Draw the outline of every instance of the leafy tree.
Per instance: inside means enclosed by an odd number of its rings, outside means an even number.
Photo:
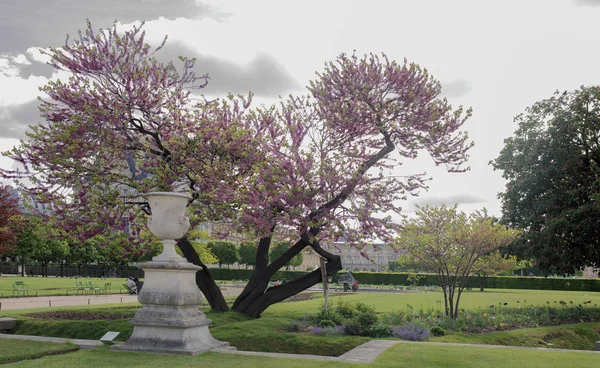
[[[207,84],[207,76],[197,77],[192,71],[194,60],[182,58],[183,68],[180,74],[172,63],[164,65],[156,60],[139,27],[121,34],[114,28],[96,33],[90,24],[77,40],[49,53],[53,67],[71,73],[69,81],[51,81],[42,89],[48,96],[39,109],[46,124],[32,127],[29,140],[7,154],[27,166],[26,172],[2,171],[8,177],[32,174],[30,190],[55,205],[55,220],[84,239],[128,226],[134,242],[143,225],[145,204],[137,195],[151,190],[188,190],[194,198],[189,206],[192,225],[221,219],[258,238],[254,271],[247,285],[233,305],[233,309],[256,318],[270,305],[285,299],[321,281],[320,269],[278,287],[269,287],[270,277],[307,246],[326,259],[329,276],[342,269],[340,258],[319,246],[322,240],[333,240],[343,233],[351,247],[376,237],[386,242],[395,236],[399,227],[379,213],[400,212],[399,201],[426,186],[424,174],[399,175],[391,171],[400,160],[416,158],[419,153],[428,152],[436,164],[444,164],[450,171],[463,171],[470,143],[466,134],[460,130],[471,111],[455,110],[444,100],[438,98],[442,85],[416,64],[391,62],[386,56],[341,54],[334,62],[330,62],[310,85],[306,96],[290,96],[276,105],[251,108],[252,95],[211,100],[191,97],[190,92]],[[228,307],[207,266],[197,274],[197,283],[214,310],[224,310]],[[278,258],[269,263],[272,234],[278,230],[296,241]],[[178,240],[178,246],[189,261],[204,266],[187,237]]]
[[[239,258],[239,262],[248,266],[254,266],[256,259],[257,248],[255,244],[251,242],[242,242],[239,246],[238,250]]]
[[[18,205],[18,201],[16,197],[11,194],[10,187],[0,184],[0,256],[7,255],[15,244],[17,236],[17,230],[19,227],[21,217]]]
[[[16,258],[21,268],[21,276],[25,276],[25,265],[29,263],[32,259],[32,256],[36,248],[40,247],[43,240],[36,225],[36,219],[31,216],[25,217],[17,234],[17,240],[15,245],[9,254],[10,258]]]
[[[100,258],[100,246],[93,237],[83,242],[74,240],[68,243],[70,248],[69,249],[69,254],[70,256],[69,263],[76,265],[78,268],[78,275],[82,275],[81,268],[90,264],[96,261]]]
[[[272,262],[284,254],[290,247],[290,242],[278,242],[270,251],[269,257],[271,262]],[[299,252],[287,263],[285,265],[288,271],[290,266],[296,267],[302,264],[303,260],[303,256],[302,252]]]
[[[231,242],[219,241],[214,242],[209,242],[207,247],[216,258],[221,268],[223,264],[228,265],[235,264],[238,260],[238,252],[237,248],[235,244]]]
[[[435,273],[443,290],[446,314],[452,318],[458,318],[460,298],[464,288],[468,286],[469,277],[475,272],[474,265],[481,257],[515,240],[518,235],[518,231],[506,227],[496,222],[484,212],[476,212],[469,216],[456,210],[456,206],[449,208],[445,206],[435,208],[427,206],[418,210],[415,217],[404,221],[404,228],[397,240],[398,245],[407,252],[408,257],[412,258],[412,262],[420,269]]]
[[[480,257],[473,266],[472,273],[478,276],[480,284],[480,291],[484,291],[485,280],[489,276],[499,275],[516,267],[518,262],[516,256],[505,254],[507,255],[502,255],[498,249]]]
[[[585,266],[600,266],[600,86],[581,87],[574,92],[556,93],[550,98],[536,103],[515,118],[518,127],[513,136],[505,140],[505,145],[500,154],[492,163],[494,169],[501,170],[507,182],[505,191],[499,194],[502,201],[502,220],[511,226],[526,229],[524,234],[509,251],[526,259],[533,259],[545,273],[571,274]]]

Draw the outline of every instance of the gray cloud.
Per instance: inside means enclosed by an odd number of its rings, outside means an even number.
[[[472,84],[469,80],[463,79],[458,79],[452,82],[442,83],[442,90],[441,94],[445,97],[460,97],[467,94],[472,88]]]
[[[460,194],[444,197],[428,197],[420,198],[410,201],[410,204],[406,211],[411,212],[416,210],[417,206],[422,207],[428,205],[432,207],[436,207],[444,205],[449,206],[453,206],[456,204],[460,205],[463,204],[472,204],[485,203],[486,201],[485,199],[475,196],[467,194]]]
[[[600,6],[600,0],[573,0],[574,4],[577,6]]]
[[[39,101],[37,99],[21,104],[4,106],[0,107],[0,138],[16,138],[20,139],[25,138],[25,132],[29,125],[34,125],[41,121],[39,114],[38,105]]]
[[[55,46],[61,46],[64,42],[67,34],[75,35],[78,29],[85,29],[85,21],[88,17],[96,29],[110,27],[115,19],[123,23],[129,23],[139,20],[149,21],[163,17],[169,19],[183,18],[196,19],[207,17],[218,19],[223,19],[226,15],[209,5],[198,3],[194,0],[105,0],[101,1],[89,0],[21,0],[17,1],[0,1],[0,35],[0,48],[1,52],[15,53],[22,52],[32,46],[44,47]]]
[[[28,63],[20,63],[15,61],[15,55],[7,54],[0,54],[0,58],[5,59],[7,64],[5,69],[0,68],[0,73],[10,76],[12,72],[18,70],[18,76],[24,78],[28,78],[31,76],[42,76],[48,78],[52,76],[54,68],[44,62],[35,60],[29,53],[23,54]]]
[[[196,57],[195,72],[199,75],[208,74],[210,78],[209,83],[201,92],[208,95],[222,95],[230,92],[236,94],[251,91],[258,96],[274,97],[288,93],[301,87],[297,82],[273,56],[265,53],[260,53],[247,64],[238,64],[221,58],[199,54],[187,46],[179,42],[167,42],[164,48],[158,51],[155,55],[158,60],[165,62],[173,61],[177,67],[178,56]]]

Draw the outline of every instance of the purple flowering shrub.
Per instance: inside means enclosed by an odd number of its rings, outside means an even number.
[[[400,326],[392,326],[392,336],[403,339],[413,341],[423,341],[430,337],[430,332],[427,328],[422,325],[410,322]]]

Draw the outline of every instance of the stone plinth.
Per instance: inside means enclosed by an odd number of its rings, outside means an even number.
[[[211,322],[198,308],[202,300],[202,295],[195,282],[195,273],[202,268],[188,262],[182,258],[178,260],[174,257],[167,261],[156,261],[156,256],[153,261],[145,263],[140,266],[144,271],[144,284],[138,298],[143,307],[135,315],[132,321],[134,328],[132,335],[125,343],[116,345],[111,348],[118,350],[167,353],[194,355],[213,349],[228,347],[228,343],[219,341],[213,338],[209,331],[208,326]]]

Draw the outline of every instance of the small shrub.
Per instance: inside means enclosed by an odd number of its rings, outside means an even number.
[[[428,329],[422,325],[409,322],[401,326],[392,327],[392,336],[403,339],[413,341],[423,341],[430,337],[430,333]]]
[[[341,316],[343,318],[349,319],[354,317],[356,313],[357,310],[348,302],[341,299],[340,299],[338,303],[335,306],[335,312]]]
[[[314,316],[314,323],[318,325],[320,325],[321,321],[326,320],[334,321],[332,322],[336,325],[338,325],[342,324],[342,317],[332,309],[321,308],[318,313]]]
[[[392,329],[390,325],[382,324],[378,324],[371,326],[371,327],[368,331],[368,336],[374,337],[376,338],[391,337],[392,335]]]
[[[352,321],[345,323],[343,326],[343,330],[345,335],[356,336],[358,336],[362,334],[362,330],[361,325],[357,322]]]
[[[319,321],[319,326],[322,327],[335,327],[336,325],[336,323],[334,321],[326,319]]]
[[[382,324],[393,325],[402,325],[407,322],[404,311],[398,311],[396,312],[387,312],[380,315],[380,321]]]
[[[438,326],[433,326],[430,330],[431,334],[435,336],[442,336],[446,335],[446,331],[442,328]]]
[[[375,313],[375,309],[374,306],[365,304],[366,303],[358,302],[356,304],[356,310],[359,312]]]
[[[361,312],[357,314],[356,321],[360,326],[363,331],[367,331],[374,325],[378,322],[378,318],[376,314],[373,312]]]
[[[317,326],[312,329],[311,333],[320,335],[335,334],[344,334],[344,331],[342,326],[338,326],[330,327],[332,326],[325,327],[321,327]]]
[[[284,326],[284,330],[287,332],[297,332],[301,330],[303,328],[307,326],[302,322],[298,320],[292,320],[288,325]]]

